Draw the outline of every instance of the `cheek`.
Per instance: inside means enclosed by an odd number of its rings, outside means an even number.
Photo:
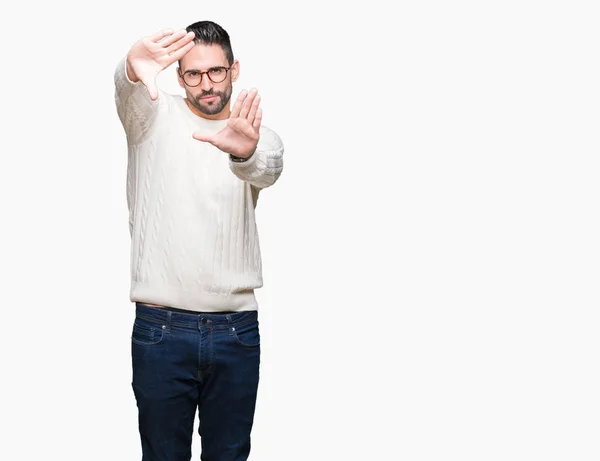
[[[232,82],[228,80],[227,84],[224,84],[222,90],[221,89],[222,94],[227,95],[225,96],[231,95],[232,91]]]

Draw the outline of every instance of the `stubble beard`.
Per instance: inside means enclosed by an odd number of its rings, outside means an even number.
[[[232,92],[232,85],[225,91],[216,91],[212,90],[204,92],[194,96],[188,94],[188,99],[195,108],[207,115],[215,115],[221,112],[229,102]],[[219,97],[216,101],[201,103],[201,97],[212,95]]]

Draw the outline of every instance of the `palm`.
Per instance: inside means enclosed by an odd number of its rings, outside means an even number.
[[[234,156],[244,158],[248,157],[255,151],[259,138],[259,133],[262,117],[262,110],[258,107],[260,102],[260,97],[254,88],[250,92],[242,91],[237,99],[230,116],[227,125],[220,131],[213,135],[207,135],[196,131],[193,135],[194,138],[201,141],[209,142],[221,150]]]
[[[239,157],[246,157],[255,150],[259,137],[258,132],[255,131],[250,123],[245,119],[237,118],[230,118],[226,127],[216,134],[212,139],[212,144],[223,151]]]
[[[152,35],[154,36],[144,38],[135,43],[130,50],[127,57],[128,64],[133,73],[147,88],[152,99],[158,98],[158,93],[155,80],[157,75],[164,69],[184,56],[194,45],[193,40],[195,36],[193,32],[187,33],[183,30],[174,33],[170,30],[165,30]]]
[[[142,41],[140,41],[131,49],[128,57],[131,66],[138,78],[144,82],[153,80],[165,67],[159,62],[159,58],[153,55],[153,53],[148,49],[146,44]]]

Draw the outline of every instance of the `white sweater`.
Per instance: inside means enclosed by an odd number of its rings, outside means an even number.
[[[209,133],[216,133],[226,125],[227,120],[208,120],[193,114],[181,96],[168,94],[159,90],[159,98],[152,102],[143,83],[129,81],[124,58],[115,71],[115,98],[118,115],[126,133],[128,146],[127,195],[131,241],[130,267],[131,273],[130,300],[174,307],[187,310],[212,312],[258,310],[254,289],[262,286],[261,256],[255,216],[255,208],[260,190],[274,184],[283,170],[283,143],[275,132],[262,125],[258,146],[254,154],[244,163],[233,162],[228,154],[208,143],[192,139],[192,133],[197,130]]]

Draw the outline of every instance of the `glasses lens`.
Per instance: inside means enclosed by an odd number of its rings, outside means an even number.
[[[227,71],[225,68],[221,67],[219,68],[215,68],[210,70],[208,73],[209,78],[215,83],[219,83],[223,81],[226,77]]]
[[[189,86],[193,87],[199,85],[201,81],[202,75],[200,72],[192,71],[183,74],[183,78],[186,84]]]

